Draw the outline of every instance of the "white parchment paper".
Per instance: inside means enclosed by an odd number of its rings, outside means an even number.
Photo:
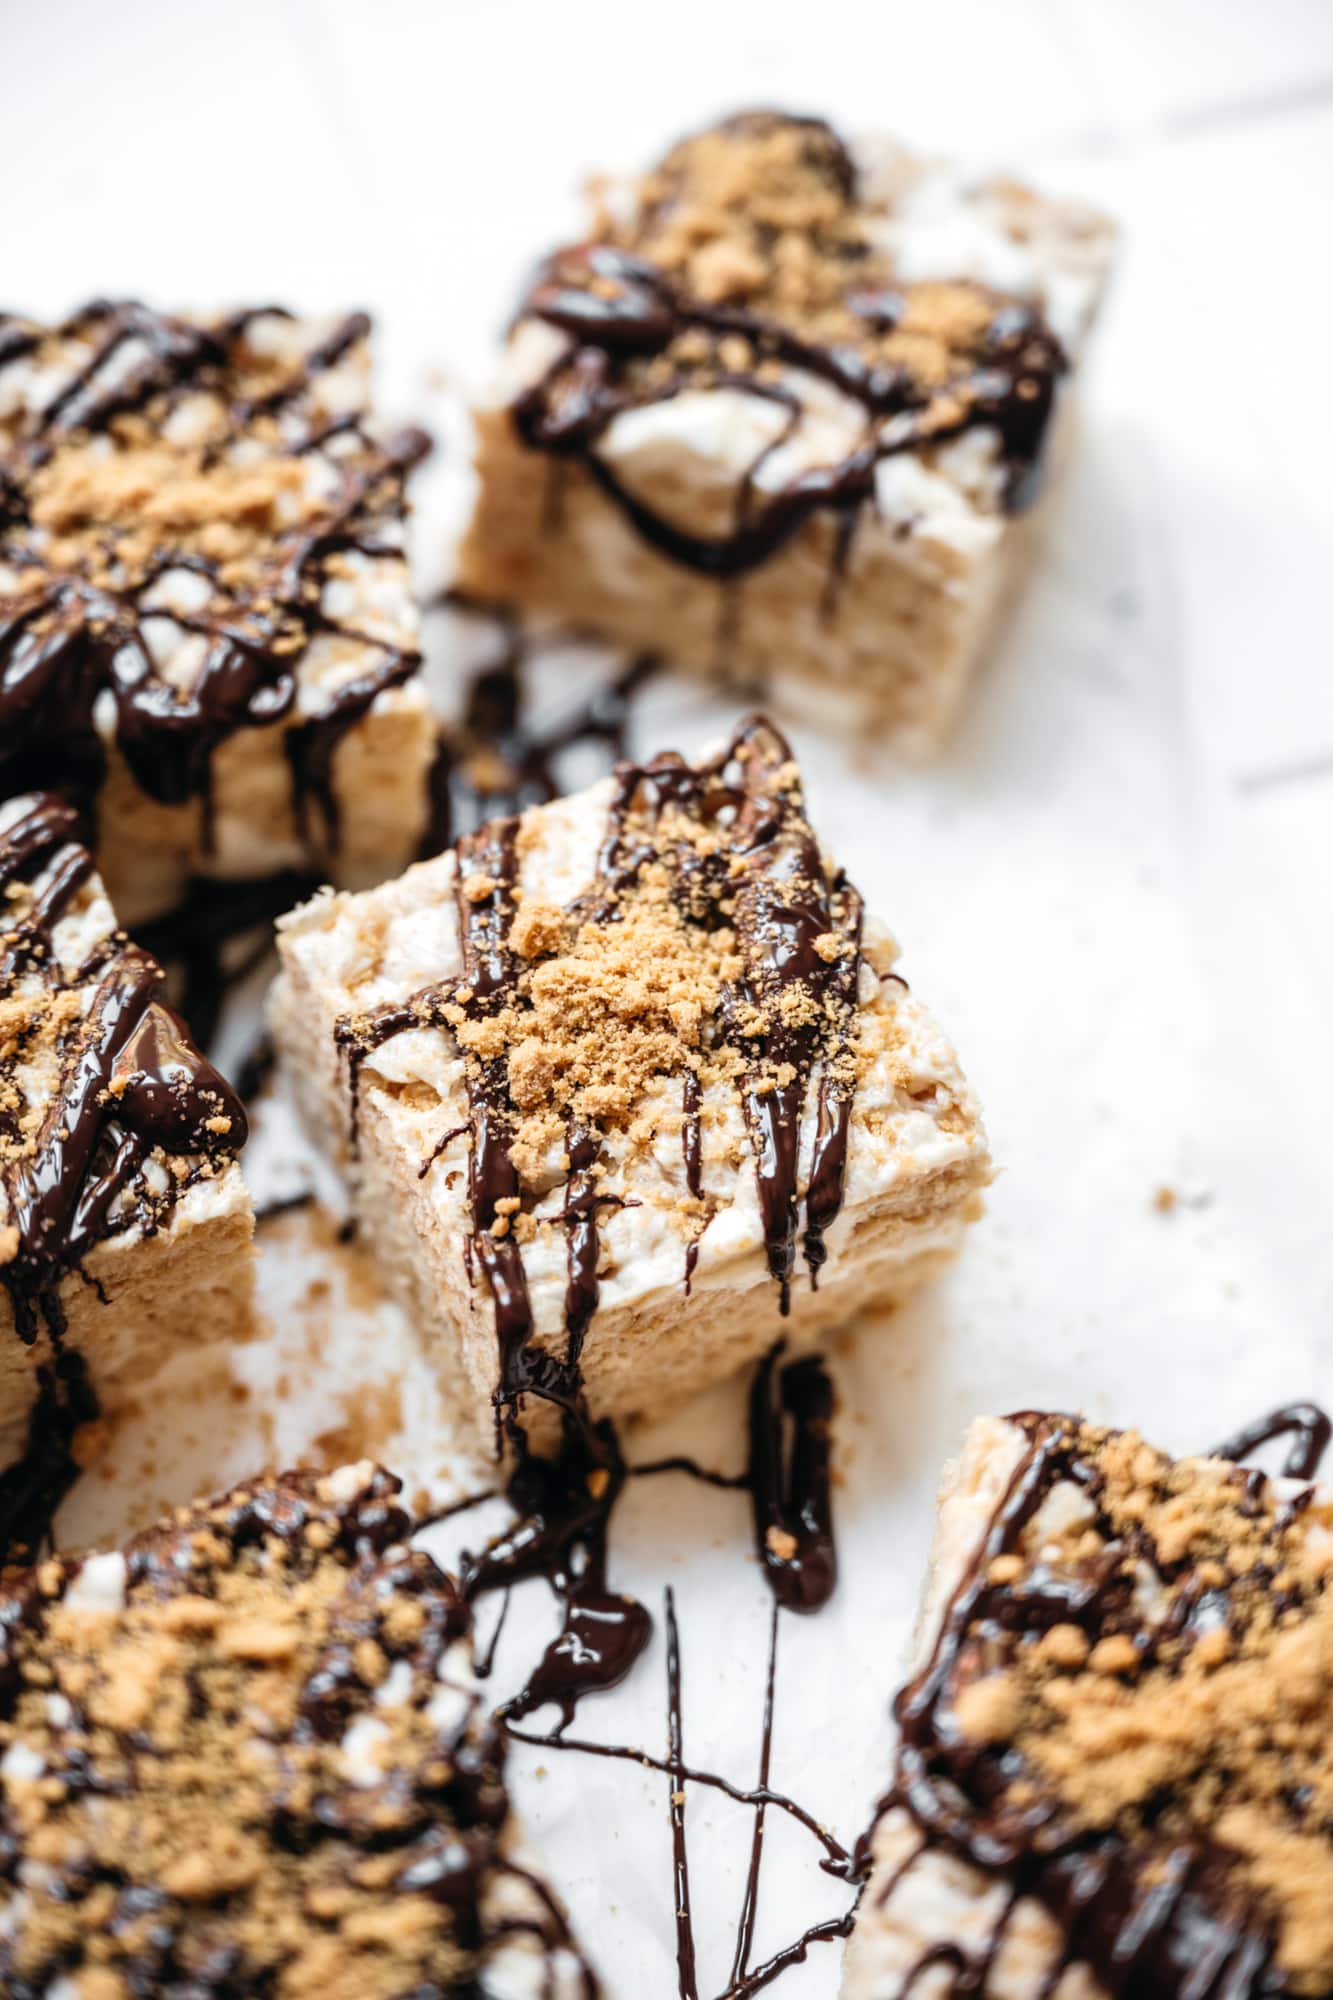
[[[1113,389],[1092,401],[1078,458],[1046,519],[1033,584],[950,752],[929,770],[903,770],[870,746],[798,735],[816,826],[904,946],[903,971],[951,1032],[985,1105],[1000,1176],[957,1272],[903,1313],[858,1327],[836,1354],[841,1585],[819,1618],[782,1618],[772,1779],[851,1843],[886,1782],[892,1753],[888,1717],[926,1557],[938,1474],[972,1414],[1039,1404],[1142,1428],[1168,1448],[1200,1448],[1280,1400],[1333,1394],[1328,1345],[1331,1270],[1328,810],[1305,789],[1237,783],[1235,714],[1220,735],[1210,724],[1208,679],[1185,649],[1170,509],[1136,404]],[[307,1454],[335,1460],[369,1449],[438,1498],[486,1483],[486,1469],[460,1463],[426,1357],[328,1211],[291,1213],[260,1230],[263,1335],[237,1352],[177,1362],[150,1388],[63,1512],[63,1541],[110,1538],[151,1518],[162,1503]],[[663,1595],[673,1589],[682,1638],[685,1758],[748,1785],[756,1775],[770,1600],[752,1557],[745,1497],[667,1477],[631,1483],[614,1526],[613,1577],[654,1611],[657,1637],[625,1688],[582,1709],[575,1732],[665,1751]],[[632,1765],[519,1746],[513,1758],[518,1809],[613,1996],[677,1992],[666,1779]],[[701,1994],[725,1992],[748,1859],[751,1813],[693,1786],[686,1807]],[[847,1903],[806,1833],[769,1815],[754,1962]],[[729,1470],[744,1456],[743,1391],[729,1384],[660,1430],[629,1439],[633,1458],[680,1450]],[[694,683],[664,678],[634,709],[635,749],[702,748],[736,713]],[[264,1112],[249,1164],[258,1199],[304,1187],[317,1170],[279,1104]],[[555,1619],[541,1585],[517,1592],[493,1671],[497,1699],[518,1686]],[[606,662],[562,647],[533,679],[538,708],[560,714]],[[447,708],[484,638],[437,633],[431,673]],[[822,1944],[778,1986],[785,2000],[836,1993],[839,1947]],[[436,1533],[441,1554],[486,1532],[485,1512]],[[248,994],[228,1025],[236,1049],[252,1034],[259,995]],[[456,453],[437,473],[439,512],[457,504]],[[420,523],[427,570],[439,547],[430,504]],[[1110,354],[1133,351],[1133,320]]]

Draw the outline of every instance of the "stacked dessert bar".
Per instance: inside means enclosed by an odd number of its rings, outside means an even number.
[[[446,2000],[446,1996],[544,1995],[549,2000],[594,2000],[598,1988],[546,1887],[516,1852],[504,1780],[504,1738],[473,1675],[469,1615],[452,1582],[406,1540],[411,1528],[394,1479],[368,1464],[251,1483],[174,1516],[114,1553],[47,1561],[12,1584],[0,1603],[0,1983],[12,2000],[129,2000],[129,1996],[322,1996],[327,2000]]]
[[[595,1417],[654,1412],[760,1356],[782,1331],[808,1338],[903,1297],[951,1257],[990,1173],[980,1118],[949,1043],[894,970],[896,946],[819,843],[807,817],[799,771],[780,732],[753,718],[714,756],[695,764],[667,754],[574,796],[485,827],[388,886],[359,895],[322,895],[285,920],[270,1018],[308,1124],[350,1175],[361,1230],[453,1379],[477,1409],[511,1411],[531,1394],[562,1404],[583,1392]]]
[[[180,1344],[240,1334],[250,1318],[252,1211],[236,1159],[247,1136],[246,1113],[235,1092],[194,1045],[185,1023],[165,1004],[159,967],[121,932],[71,807],[50,794],[28,794],[0,804],[0,1552],[72,1476],[76,1429],[119,1401]]]
[[[1113,234],[1104,217],[1001,179],[974,180],[885,144],[853,149],[824,122],[767,112],[744,113],[680,143],[640,181],[604,185],[584,241],[551,254],[523,294],[496,381],[476,412],[479,497],[460,561],[464,585],[773,692],[796,713],[891,737],[908,750],[936,744],[953,719],[1021,560],[1019,518],[1035,496],[1051,453],[1057,418],[1106,276]]]
[[[1333,1641],[1333,1494],[1302,1479],[1273,1480],[1221,1458],[1171,1460],[1135,1434],[1105,1430],[1073,1417],[1033,1413],[976,1422],[942,1495],[915,1673],[898,1700],[899,1768],[873,1837],[873,1866],[845,1963],[844,2000],[968,1992],[984,2000],[1125,1994],[1180,2000],[1328,1993],[1333,1982],[1333,1860],[1328,1835],[1333,1779],[1327,1720]]]
[[[420,831],[434,733],[419,677],[418,624],[402,549],[403,474],[425,444],[418,432],[382,440],[370,426],[367,320],[301,321],[270,308],[204,322],[99,301],[55,327],[0,316],[0,786],[25,789],[38,782],[78,796],[95,809],[99,865],[125,922],[174,907],[191,876],[258,877],[305,865],[372,880],[410,858]]]
[[[371,423],[365,317],[303,322],[271,307],[207,319],[97,302],[55,327],[0,317],[0,1559],[23,1557],[0,1578],[0,1988],[16,2000],[443,2000],[447,1994],[593,2000],[599,1988],[546,1884],[518,1854],[505,1784],[505,1735],[472,1670],[470,1597],[543,1570],[566,1616],[513,1716],[614,1684],[648,1641],[648,1614],[606,1584],[606,1524],[626,1470],[613,1422],[659,1411],[747,1364],[899,1303],[955,1254],[991,1173],[980,1113],[951,1046],[897,970],[897,946],[815,832],[785,735],[753,714],[713,754],[623,761],[603,784],[486,824],[417,865],[434,744],[403,544],[404,481],[425,440]],[[887,146],[852,149],[821,120],[747,112],[680,143],[642,180],[602,187],[587,241],[549,256],[524,294],[494,394],[477,409],[479,495],[461,556],[463,584],[919,746],[946,730],[1006,593],[1110,254],[1105,220],[1001,180],[971,181]],[[1326,1833],[1333,1779],[1321,1731],[1333,1500],[1213,1461],[1169,1461],[1134,1438],[1035,1413],[977,1427],[944,1503],[919,1668],[899,1704],[903,1743],[847,1965],[847,1997],[1325,1993],[1333,1982]],[[338,881],[283,919],[270,1023],[295,1098],[459,1407],[508,1458],[517,1523],[450,1579],[416,1545],[397,1479],[372,1464],[257,1477],[103,1554],[36,1557],[96,1420],[180,1345],[242,1335],[250,1324],[253,1214],[239,1165],[247,1112],[164,998],[160,968],[122,929],[294,868]],[[799,1541],[770,1521],[765,1561]]]

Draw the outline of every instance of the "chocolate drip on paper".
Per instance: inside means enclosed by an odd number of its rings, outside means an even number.
[[[757,1366],[750,1392],[750,1485],[758,1560],[779,1607],[806,1614],[822,1609],[836,1587],[837,1567],[831,1508],[831,1426],[834,1404],[833,1386],[823,1361],[812,1355],[783,1368],[775,1396],[774,1372],[781,1350],[780,1344]],[[784,1432],[792,1433],[789,1447]]]
[[[1042,1902],[1061,1929],[1061,1951],[1042,1991],[1052,1992],[1066,1968],[1083,1963],[1112,1996],[1154,1995],[1154,2000],[1266,2000],[1293,1990],[1275,1956],[1276,1936],[1269,1911],[1234,1878],[1231,1855],[1204,1828],[1132,1842],[1112,1832],[1081,1832],[1062,1823],[1059,1801],[1037,1788],[1030,1804],[1014,1804],[1008,1787],[1022,1767],[1012,1751],[971,1741],[939,1717],[968,1658],[986,1638],[1073,1624],[1093,1641],[1106,1631],[1131,1631],[1143,1662],[1150,1662],[1163,1639],[1187,1640],[1217,1615],[1208,1592],[1182,1581],[1169,1619],[1151,1629],[1140,1626],[1118,1566],[1095,1566],[1086,1579],[1033,1579],[1021,1591],[990,1580],[995,1559],[1011,1554],[1057,1483],[1072,1482],[1096,1506],[1100,1485],[1095,1461],[1083,1451],[1077,1419],[1025,1413],[1011,1419],[1027,1432],[1027,1449],[945,1614],[931,1658],[894,1704],[901,1746],[895,1784],[878,1811],[904,1808],[923,1838],[884,1892],[884,1902],[925,1849],[938,1846],[1006,1884],[1005,1908],[980,1950],[955,1943],[930,1946],[890,2000],[909,1995],[931,1965],[951,1968],[953,1995],[983,1996],[1015,1910],[1025,1898]],[[1325,1414],[1308,1403],[1273,1412],[1211,1455],[1241,1458],[1278,1435],[1298,1433],[1292,1477],[1312,1476],[1330,1432]],[[1238,1474],[1258,1499],[1266,1484],[1262,1473]],[[1161,1564],[1147,1535],[1140,1534],[1144,1558]]]
[[[428,785],[429,810],[418,858],[434,856],[491,817],[516,815],[529,807],[550,802],[569,788],[561,780],[565,760],[584,748],[602,751],[608,767],[628,756],[628,723],[634,698],[659,670],[656,655],[641,654],[626,662],[602,687],[546,726],[529,718],[529,665],[537,644],[512,608],[451,589],[440,601],[444,607],[494,622],[500,629],[498,657],[470,675],[460,723],[441,725]]]
[[[573,1738],[566,1733],[567,1715],[553,1732],[539,1737],[509,1726],[519,1741],[637,1763],[667,1776],[679,1995],[698,2000],[699,1982],[689,1889],[690,1877],[686,1827],[686,1787],[696,1783],[755,1809],[750,1852],[731,1972],[722,2000],[758,1992],[806,1957],[812,1945],[848,1936],[856,1910],[818,1922],[755,1968],[750,1963],[759,1905],[766,1816],[770,1806],[796,1820],[823,1848],[820,1870],[839,1880],[860,1883],[860,1864],[805,1807],[770,1785],[780,1611],[815,1612],[826,1603],[836,1578],[829,1482],[829,1429],[834,1399],[824,1363],[811,1356],[788,1365],[774,1388],[780,1344],[757,1367],[750,1391],[750,1454],[745,1474],[719,1474],[682,1455],[629,1467],[635,1477],[681,1472],[711,1487],[749,1491],[763,1571],[772,1595],[757,1785],[747,1789],[684,1762],[681,1710],[681,1646],[672,1593],[667,1591],[667,1754],[661,1758],[638,1748]],[[512,1719],[531,1707],[527,1691],[501,1714]],[[791,1538],[794,1548],[770,1542],[770,1530]]]
[[[328,615],[320,604],[331,560],[350,554],[401,561],[401,549],[380,539],[383,520],[402,516],[404,476],[430,449],[423,432],[407,430],[380,444],[349,418],[281,445],[286,456],[317,449],[336,434],[356,446],[337,461],[335,486],[312,519],[276,534],[250,582],[236,586],[218,560],[171,546],[169,534],[145,569],[135,566],[117,586],[93,581],[76,566],[48,568],[40,548],[28,546],[26,481],[66,445],[106,433],[122,418],[146,421],[158,437],[184,399],[201,391],[222,399],[228,436],[209,450],[214,463],[255,424],[295,410],[302,396],[369,331],[365,315],[350,315],[277,386],[247,400],[237,379],[237,355],[252,321],[278,309],[242,312],[212,328],[196,325],[131,304],[97,302],[56,329],[57,337],[91,339],[92,355],[40,412],[29,413],[0,470],[7,506],[0,515],[0,553],[19,570],[19,585],[0,597],[0,792],[40,782],[88,802],[100,786],[106,760],[93,711],[102,696],[112,705],[116,744],[140,790],[163,806],[202,803],[205,841],[211,839],[211,771],[214,752],[241,731],[291,722],[285,739],[298,827],[315,848],[336,849],[340,832],[330,773],[338,745],[379,694],[413,677],[421,655],[356,631]],[[324,634],[359,640],[372,650],[371,663],[354,678],[324,692],[318,712],[294,722],[300,664],[311,643]],[[205,641],[204,659],[188,687],[177,687],[159,672],[144,630],[149,620],[164,621]],[[210,603],[196,613],[146,602],[163,573],[190,569],[210,584]],[[0,371],[41,342],[20,323],[0,319]],[[122,357],[137,348],[144,352],[126,369]]]
[[[1310,1480],[1316,1477],[1333,1432],[1329,1416],[1315,1403],[1303,1402],[1282,1406],[1238,1432],[1207,1454],[1241,1464],[1264,1445],[1281,1437],[1291,1435],[1293,1442],[1282,1473],[1286,1478]]]
[[[697,295],[685,275],[652,261],[653,210],[646,213],[627,242],[591,241],[557,251],[538,269],[516,316],[544,321],[569,337],[569,347],[513,405],[515,428],[526,447],[582,468],[638,535],[667,560],[721,583],[735,583],[775,556],[812,518],[825,513],[835,523],[826,611],[832,610],[862,509],[874,500],[877,466],[894,454],[939,446],[982,427],[998,435],[1008,507],[1021,508],[1033,499],[1058,385],[1068,365],[1058,340],[1035,307],[973,285],[965,287],[976,305],[989,305],[982,332],[951,358],[951,374],[944,384],[898,361],[877,359],[876,337],[890,334],[905,316],[914,286],[898,279],[859,217],[857,174],[846,145],[823,122],[757,111],[738,115],[717,129],[741,142],[787,128],[801,132],[806,165],[834,195],[848,231],[836,252],[846,272],[840,299],[853,332],[825,337],[774,311]],[[621,481],[597,447],[620,414],[667,401],[700,387],[733,389],[786,406],[789,421],[738,480],[731,527],[719,534],[696,533],[676,524]],[[813,375],[861,408],[863,427],[856,444],[835,462],[799,470],[775,488],[761,488],[758,474],[799,422],[800,402],[780,376],[784,368]],[[677,345],[688,333],[704,350],[684,359]],[[752,359],[738,368],[726,351],[740,341]]]

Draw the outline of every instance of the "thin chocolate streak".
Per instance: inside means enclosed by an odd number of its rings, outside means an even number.
[[[856,1910],[854,1905],[844,1916],[825,1920],[811,1926],[789,1945],[773,1955],[739,1982],[728,1987],[721,2000],[744,2000],[771,1984],[794,1965],[805,1962],[810,1947],[817,1943],[844,1940],[849,1936],[855,1920]]]
[[[988,332],[951,381],[948,412],[902,367],[880,365],[853,345],[807,339],[768,314],[691,297],[676,278],[643,256],[594,241],[555,252],[539,269],[516,315],[545,321],[569,336],[571,346],[513,406],[514,425],[526,447],[579,465],[639,535],[668,560],[721,583],[736,582],[778,553],[815,514],[831,511],[836,526],[824,614],[831,617],[861,511],[874,500],[876,469],[881,459],[928,444],[935,447],[983,425],[999,433],[1009,507],[1025,507],[1035,495],[1039,464],[1066,357],[1039,312],[997,296]],[[719,370],[715,361],[708,382],[791,404],[791,394],[766,378],[772,363],[815,374],[863,408],[865,429],[855,448],[836,464],[807,469],[759,500],[757,474],[776,445],[766,445],[739,481],[732,528],[723,535],[699,535],[680,528],[623,485],[596,449],[609,426],[622,412],[673,399],[700,379],[693,365],[665,361],[673,342],[688,331],[716,340],[740,336],[756,356],[751,370]],[[847,302],[869,332],[888,333],[904,314],[906,299],[889,272],[872,270],[868,243],[863,257],[848,264]],[[811,129],[829,181],[848,207],[856,202],[856,174],[847,149],[828,127],[771,113],[749,113],[727,122],[726,131],[789,123]],[[644,377],[642,362],[660,360],[657,375]]]
[[[685,1782],[716,1790],[740,1805],[769,1808],[784,1812],[800,1824],[826,1851],[820,1868],[839,1879],[847,1879],[854,1856],[808,1810],[787,1795],[771,1787],[741,1787],[717,1773],[681,1761],[677,1764],[635,1747],[572,1737],[565,1733],[540,1734],[522,1730],[506,1720],[506,1732],[516,1740],[535,1748],[567,1750],[631,1763],[667,1775],[675,1768]]]
[[[159,425],[187,395],[206,390],[224,399],[229,441],[257,419],[288,409],[369,330],[365,315],[350,315],[279,387],[248,403],[228,391],[234,355],[257,311],[239,313],[213,330],[194,326],[136,305],[98,302],[56,329],[59,335],[99,334],[91,359],[28,425],[0,472],[1,522],[14,562],[33,571],[32,587],[0,598],[0,775],[27,785],[38,771],[44,783],[89,800],[101,782],[106,762],[93,711],[103,693],[114,703],[116,741],[140,789],[164,805],[201,801],[206,845],[211,838],[211,771],[214,751],[239,731],[278,724],[294,712],[300,656],[321,633],[362,639],[379,653],[378,663],[329,694],[323,710],[289,728],[285,741],[292,774],[294,815],[305,837],[312,803],[322,816],[324,846],[336,849],[340,832],[331,772],[338,745],[379,695],[416,674],[421,654],[343,628],[320,608],[328,559],[352,551],[369,560],[402,557],[375,532],[380,513],[401,514],[403,480],[431,447],[424,433],[408,430],[380,445],[349,419],[336,427],[360,443],[356,463],[342,465],[336,491],[316,519],[279,537],[257,585],[231,597],[215,561],[164,550],[145,576],[116,590],[101,589],[77,572],[46,572],[15,534],[28,518],[23,481],[71,437],[103,433],[117,417],[150,411]],[[158,672],[143,630],[148,618],[164,619],[209,641],[203,665],[189,690],[174,688]],[[178,613],[143,601],[163,571],[184,567],[206,577],[224,600],[204,615]],[[39,336],[0,318],[0,369],[32,350]],[[129,341],[144,346],[145,356],[116,382],[100,379]]]
[[[1124,1584],[1112,1573],[1026,1592],[1021,1604],[988,1579],[994,1559],[1012,1551],[1055,1483],[1070,1479],[1096,1502],[1097,1468],[1081,1457],[1075,1419],[1022,1412],[1010,1420],[1027,1431],[1029,1445],[947,1610],[930,1660],[894,1703],[900,1736],[899,1773],[875,1817],[896,1806],[908,1811],[922,1834],[919,1850],[938,1844],[984,1873],[1007,1878],[1011,1892],[979,1958],[956,1943],[932,1947],[914,1964],[894,2000],[905,2000],[930,1966],[951,1965],[955,1996],[982,1996],[1014,1911],[1026,1897],[1041,1901],[1060,1926],[1064,1942],[1042,1990],[1046,2000],[1072,1964],[1085,1963],[1114,1999],[1151,1993],[1155,2000],[1269,2000],[1291,1990],[1275,1958],[1275,1937],[1266,1909],[1232,1882],[1228,1855],[1201,1833],[1137,1852],[1113,1834],[1083,1836],[1060,1825],[1058,1802],[1044,1797],[1021,1809],[1005,1801],[1009,1770],[1001,1752],[978,1748],[935,1722],[973,1632],[1007,1632],[1020,1615],[1026,1630],[1073,1622],[1094,1638],[1106,1621],[1128,1615]],[[1314,1405],[1297,1403],[1261,1419],[1209,1455],[1241,1461],[1262,1444],[1293,1430],[1299,1435],[1287,1477],[1313,1478],[1331,1432],[1328,1417]],[[1189,1634],[1195,1614],[1208,1616],[1204,1595],[1185,1588],[1164,1632],[1175,1641]],[[881,1894],[886,1902],[908,1868],[904,1863]],[[868,1836],[858,1845],[857,1871],[865,1872]],[[1263,1491],[1264,1474],[1236,1474]],[[1160,1640],[1139,1634],[1147,1658]]]
[[[758,1896],[766,1817],[765,1807],[761,1803],[755,1811],[746,1884],[729,1984],[733,1989],[747,1973],[758,1906]],[[772,1595],[759,1765],[759,1789],[767,1789],[769,1783],[774,1717],[774,1706],[781,1599],[775,1590]]]
[[[668,1585],[665,1592],[669,1810],[673,1857],[673,1906],[675,1914],[678,1987],[680,2000],[698,2000],[697,1968],[692,1918],[685,1814],[686,1798],[684,1787],[680,1652],[673,1591]]]
[[[1210,1451],[1210,1456],[1242,1463],[1264,1444],[1294,1433],[1294,1441],[1283,1469],[1283,1477],[1310,1480],[1315,1478],[1333,1433],[1333,1422],[1319,1406],[1308,1401],[1283,1406],[1244,1428]]]

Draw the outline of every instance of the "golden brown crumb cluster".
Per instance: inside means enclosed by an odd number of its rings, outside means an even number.
[[[1018,1545],[993,1559],[985,1579],[1006,1608],[1001,1623],[1022,1640],[973,1655],[954,1700],[957,1722],[974,1742],[1016,1747],[1029,1775],[1008,1788],[1007,1802],[1019,1809],[1052,1792],[1076,1829],[1113,1831],[1135,1843],[1205,1838],[1231,1855],[1239,1882],[1277,1917],[1279,1962],[1300,1993],[1324,1994],[1333,1978],[1333,1744],[1328,1724],[1333,1690],[1333,1506],[1317,1497],[1293,1508],[1260,1477],[1209,1459],[1173,1461],[1136,1436],[1081,1426],[1071,1436],[1076,1464],[1092,1474],[1057,1484]],[[1082,1580],[1096,1610],[1062,1620],[1024,1625],[1024,1605],[1072,1580]]]
[[[150,1990],[221,1996],[261,1990],[287,2000],[399,2000],[460,1991],[476,1967],[478,1906],[506,1811],[495,1741],[449,1650],[468,1632],[467,1615],[447,1578],[396,1540],[407,1522],[394,1503],[398,1485],[368,1465],[322,1482],[300,1474],[190,1510],[119,1556],[42,1564],[0,1601],[0,1984],[43,1993],[55,1973],[77,1967],[85,2000],[123,2000]]]
[[[513,1121],[509,1152],[525,1185],[539,1188],[566,1165],[570,1132],[617,1132],[643,1147],[681,1124],[681,1086],[691,1081],[705,1106],[742,1088],[761,1098],[790,1086],[821,1059],[833,1090],[852,1090],[862,1052],[849,1027],[845,993],[829,976],[843,968],[855,988],[858,936],[838,926],[845,912],[805,825],[799,773],[793,762],[766,763],[755,753],[750,779],[805,827],[807,844],[794,851],[781,885],[787,904],[818,903],[829,912],[806,970],[768,977],[762,944],[743,918],[750,857],[735,820],[713,814],[706,791],[663,806],[640,788],[619,820],[618,843],[635,856],[632,868],[602,878],[567,910],[529,899],[519,901],[509,933],[517,972],[502,1009],[478,1011],[464,986],[443,1007],[476,1085],[488,1065],[503,1060]],[[492,881],[464,876],[461,894],[468,900],[491,895]],[[541,835],[526,827],[519,847]]]
[[[888,382],[900,376],[925,394],[944,391],[974,362],[996,317],[996,298],[974,282],[897,282],[887,253],[875,242],[875,224],[883,215],[858,199],[854,167],[840,140],[819,122],[751,112],[681,142],[637,185],[634,212],[627,222],[609,208],[597,216],[597,236],[667,271],[688,298],[710,308],[734,308],[786,329],[808,343],[854,355]],[[743,329],[714,331],[695,325],[679,335],[667,352],[646,365],[645,374],[687,370],[703,376],[750,373],[778,382],[783,372],[780,361],[763,355]],[[941,395],[937,416],[942,429],[956,421],[960,410]]]
[[[220,328],[215,352],[201,331],[187,391],[174,388],[172,368],[163,369],[161,390],[143,406],[117,409],[115,390],[89,411],[91,429],[77,422],[77,395],[69,418],[27,438],[21,405],[0,432],[0,449],[7,443],[23,493],[23,513],[5,537],[5,556],[16,565],[19,595],[39,590],[50,575],[72,575],[96,590],[137,593],[151,584],[167,552],[185,567],[200,566],[232,596],[252,597],[251,612],[262,618],[274,612],[261,584],[281,566],[280,536],[315,517],[324,501],[308,460],[296,455],[268,398],[281,397],[284,383],[304,384],[299,366],[251,342],[244,324],[230,336]],[[68,353],[65,328],[46,333],[33,353],[33,366],[57,377],[63,366],[73,382],[84,356]],[[133,372],[130,360],[137,325],[129,319],[121,349],[108,355],[107,369]],[[298,626],[292,625],[293,644],[304,643]]]

